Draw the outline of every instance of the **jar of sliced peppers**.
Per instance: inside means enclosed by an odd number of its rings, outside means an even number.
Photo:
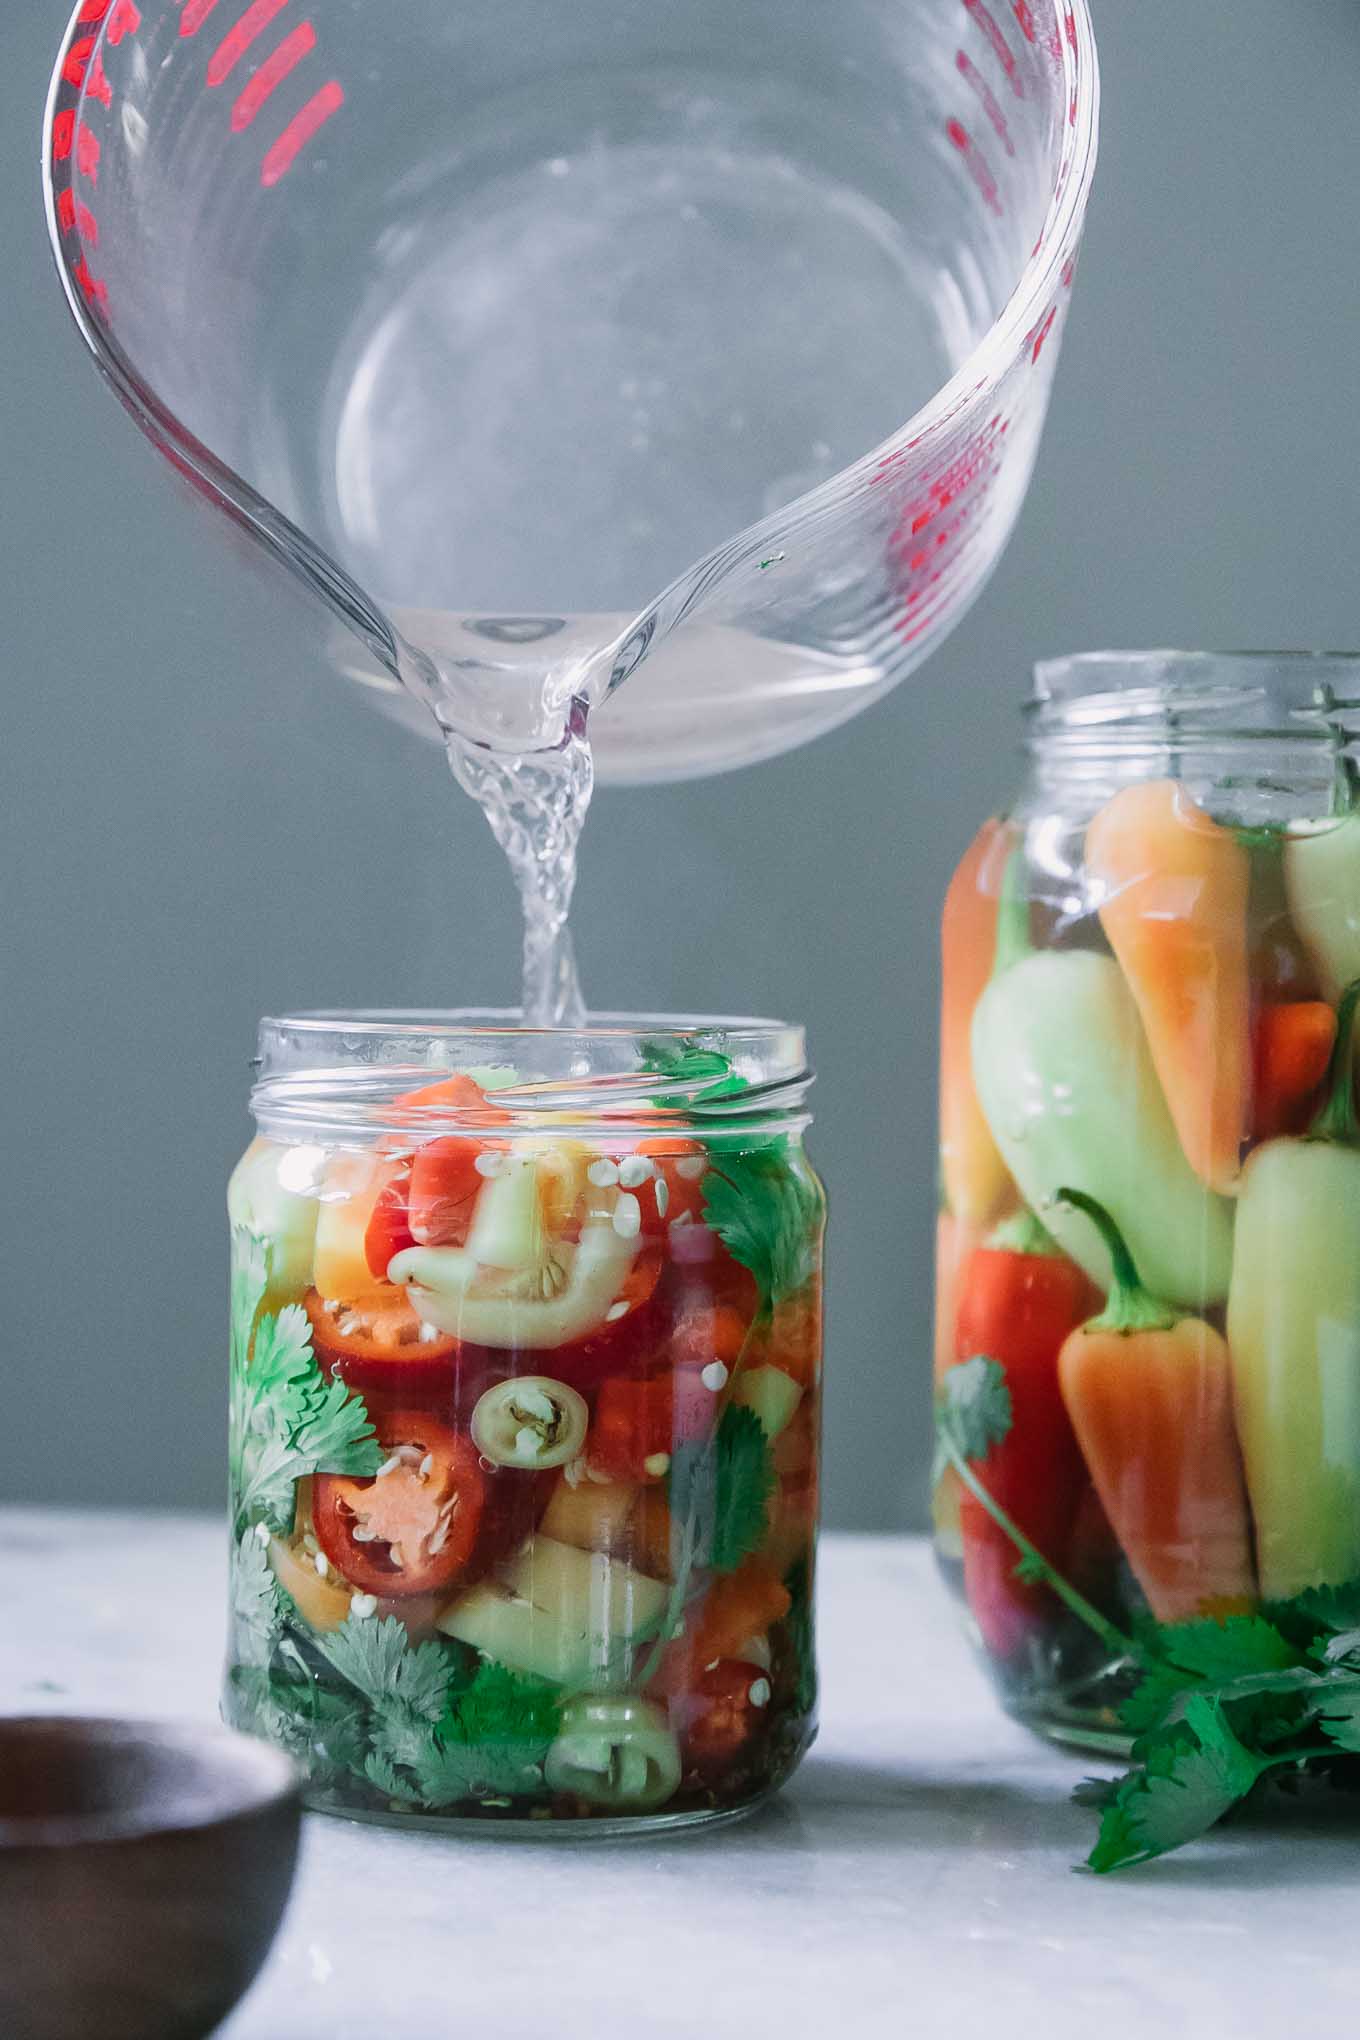
[[[584,1032],[518,1030],[505,1015],[312,1014],[262,1023],[255,1138],[232,1177],[231,1610],[225,1715],[300,1759],[311,1805],[356,1817],[447,1826],[574,1822],[582,1832],[711,1821],[750,1809],[791,1775],[816,1728],[812,1600],[818,1473],[823,1192],[802,1151],[808,1073],[802,1031],[767,1022],[602,1021]]]
[[[1128,1747],[1160,1677],[1163,1702],[1223,1664],[1280,1688],[1330,1633],[1326,1607],[1360,1609],[1360,1144],[1352,1043],[1360,988],[1360,801],[1352,749],[1360,660],[1314,656],[1095,655],[1041,667],[1029,718],[1032,775],[1018,803],[976,837],[949,887],[943,931],[942,1186],[937,1285],[935,1518],[938,1552],[1008,1709],[1045,1734],[1096,1748]]]

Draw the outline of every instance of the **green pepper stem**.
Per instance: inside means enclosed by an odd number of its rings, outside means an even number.
[[[1106,1209],[1093,1198],[1075,1189],[1061,1188],[1055,1193],[1054,1204],[1082,1212],[1096,1226],[1112,1262],[1112,1283],[1104,1311],[1087,1322],[1084,1331],[1126,1334],[1173,1329],[1181,1320],[1181,1314],[1153,1295],[1143,1284],[1125,1238]]]
[[[996,1227],[988,1236],[985,1243],[989,1251],[1008,1252],[1024,1256],[1052,1258],[1060,1257],[1063,1251],[1039,1219],[1029,1208],[1025,1207]]]
[[[1030,923],[1030,905],[1026,883],[1026,860],[1023,850],[1016,849],[1007,860],[998,907],[993,977],[998,977],[1032,954]]]
[[[1112,1653],[1144,1664],[1153,1661],[1138,1643],[1109,1622],[1094,1606],[1062,1577],[988,1491],[947,1433],[943,1431],[940,1441],[942,1451],[964,1485],[1033,1568],[1040,1572],[1045,1583],[1073,1614],[1095,1633]]]
[[[1357,1007],[1360,1003],[1360,979],[1346,987],[1339,1004],[1337,1032],[1325,1080],[1326,1100],[1310,1128],[1308,1139],[1352,1146],[1360,1144],[1360,1123],[1357,1119],[1353,1075],[1353,1037]]]

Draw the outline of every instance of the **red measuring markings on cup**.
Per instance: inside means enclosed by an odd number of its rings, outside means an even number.
[[[957,117],[951,117],[946,125],[946,132],[950,141],[963,159],[986,204],[997,217],[1003,216],[1004,210],[999,183],[985,155],[971,133]]]
[[[1009,157],[1016,157],[1016,149],[1004,111],[986,80],[966,52],[959,49],[956,58],[956,66],[960,74],[976,93],[991,124]]]
[[[112,110],[115,86],[106,67],[105,52],[129,43],[143,27],[144,15],[136,0],[85,0],[76,17],[60,72],[61,82],[76,98],[53,115],[51,144],[54,166],[70,165],[71,183],[55,191],[57,227],[83,245],[70,273],[92,309],[104,314],[108,307],[108,285],[91,271],[86,250],[98,248],[100,236],[94,206],[76,190],[77,181],[96,191],[104,146],[93,121],[97,108]],[[224,87],[289,5],[291,0],[253,0],[239,12],[239,0],[173,0],[179,10],[179,37],[192,40],[211,23],[218,34],[208,57],[203,83],[211,91]],[[280,39],[266,51],[234,95],[228,116],[232,133],[243,134],[253,128],[281,86],[318,50],[318,35],[311,19],[282,22]],[[321,85],[263,147],[259,179],[266,190],[282,182],[312,140],[345,104],[345,91],[336,78]]]
[[[285,30],[281,41],[266,55],[234,101],[230,117],[232,132],[243,133],[252,126],[279,87],[318,47],[317,31],[308,18]],[[265,151],[261,165],[261,183],[266,189],[280,183],[308,144],[346,102],[340,81],[331,78],[312,95]],[[208,60],[205,83],[211,90],[226,84],[244,58],[287,7],[290,0],[254,0],[225,30]],[[181,0],[180,38],[194,38],[215,14],[220,24],[224,18],[218,11],[224,0]]]
[[[1017,58],[994,15],[983,0],[962,0],[965,10],[982,32],[996,57],[1016,97],[1023,99],[1025,95],[1025,86]]]
[[[1010,419],[1001,411],[950,453],[934,473],[918,483],[902,505],[887,542],[891,579],[899,610],[892,627],[904,645],[917,641],[933,627],[959,565],[969,526],[981,517],[1003,464],[1004,442],[1010,428]],[[880,467],[880,479],[888,479],[896,456],[889,456]]]

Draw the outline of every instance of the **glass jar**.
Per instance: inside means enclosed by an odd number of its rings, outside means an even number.
[[[1150,1654],[1176,1625],[1269,1609],[1289,1634],[1288,1605],[1316,1588],[1360,1581],[1360,1169],[1350,1044],[1360,960],[1360,811],[1352,752],[1360,658],[1162,653],[1087,656],[1040,667],[1028,714],[1031,777],[1013,809],[983,826],[952,881],[944,914],[940,1219],[936,1359],[937,1549],[1008,1711],[1054,1739],[1112,1751],[1127,1747],[1134,1716],[1120,1712]]]
[[[233,1564],[225,1716],[301,1760],[312,1806],[366,1819],[514,1830],[553,1821],[590,1833],[720,1820],[750,1809],[790,1776],[816,1729],[812,1599],[818,1484],[823,1192],[802,1151],[808,1072],[802,1031],[770,1022],[603,1019],[585,1032],[520,1030],[509,1015],[310,1014],[263,1022],[253,1108],[259,1131],[232,1177],[231,1495]]]

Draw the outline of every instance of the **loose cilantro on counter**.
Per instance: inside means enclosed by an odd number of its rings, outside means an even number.
[[[1360,1751],[1360,1583],[1308,1592],[1255,1614],[1162,1625],[1146,1619],[1126,1637],[1068,1583],[1020,1531],[988,1491],[985,1478],[987,1456],[1009,1433],[1013,1416],[1004,1367],[983,1354],[948,1369],[940,1385],[936,1410],[940,1466],[950,1466],[1017,1548],[1017,1573],[1052,1590],[1139,1678],[1121,1710],[1121,1722],[1133,1736],[1134,1769],[1115,1781],[1087,1780],[1075,1798],[1100,1813],[1100,1829],[1087,1866],[1101,1874],[1145,1863],[1201,1838],[1270,1781],[1288,1782],[1315,1775],[1348,1780]]]

